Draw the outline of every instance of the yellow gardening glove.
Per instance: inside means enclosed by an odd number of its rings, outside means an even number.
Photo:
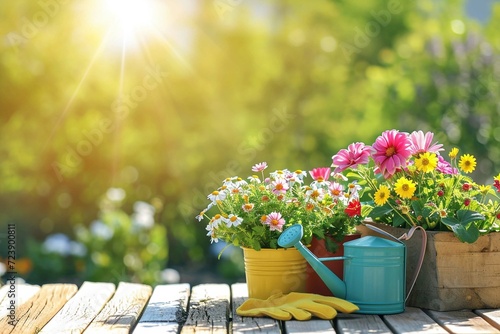
[[[255,317],[264,316],[268,316],[278,320],[290,320],[292,317],[298,320],[309,320],[312,315],[322,319],[333,319],[337,314],[337,310],[346,313],[350,313],[360,309],[357,306],[345,300],[334,297],[328,297],[316,294],[292,292],[286,295],[280,294],[273,295],[266,300],[251,298],[248,299],[238,307],[236,311],[239,316],[250,316]]]

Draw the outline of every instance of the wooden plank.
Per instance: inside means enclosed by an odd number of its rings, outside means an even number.
[[[244,283],[236,283],[231,286],[232,298],[232,333],[260,332],[271,333],[280,333],[281,331],[278,321],[274,319],[266,317],[242,317],[236,314],[236,310],[248,297],[247,285]]]
[[[203,284],[192,287],[188,316],[185,323],[180,333],[224,333],[228,333],[229,317],[230,287],[226,284]]]
[[[500,333],[500,330],[499,330],[492,326],[485,320],[471,311],[452,311],[448,312],[428,311],[428,313],[433,319],[452,333]]]
[[[40,332],[44,334],[61,333],[59,334],[68,333],[74,334],[83,332],[102,309],[115,292],[115,285],[111,283],[106,283],[84,282],[77,293],[64,306]]]
[[[500,330],[500,309],[494,310],[490,309],[486,309],[484,310],[476,310],[475,313],[479,315],[483,318],[490,324],[494,327]]]
[[[286,328],[286,333],[292,334],[319,333],[336,333],[330,320],[311,319],[307,321],[301,321],[293,320],[284,322],[285,330]]]
[[[385,322],[393,332],[410,334],[415,333],[434,333],[447,334],[448,332],[420,309],[411,307],[407,307],[404,313],[389,315],[384,315],[383,318]]]
[[[162,285],[156,286],[143,314],[133,333],[135,334],[158,333],[178,333],[187,316],[187,310],[190,291],[190,284],[173,284],[171,285]]]
[[[392,332],[385,324],[379,316],[375,315],[351,314],[347,314],[339,313],[334,320],[334,327],[337,333],[345,334],[356,333],[370,333],[391,334]]]
[[[44,284],[38,292],[16,310],[16,318],[17,322],[14,327],[9,321],[9,317],[6,317],[0,320],[0,334],[31,333],[36,333],[54,316],[77,291],[77,286],[73,284]]]
[[[85,331],[84,334],[95,333],[130,333],[133,328],[150,297],[152,292],[151,286],[142,284],[132,283],[120,282],[116,291],[113,297],[105,306]]]
[[[498,252],[478,252],[476,253],[467,253],[449,254],[437,258],[437,264],[440,269],[440,283],[444,286],[450,288],[493,288],[498,287],[498,277],[500,277],[500,257]],[[457,269],[461,264],[468,271],[461,275],[457,275]]]
[[[10,284],[6,284],[0,288],[0,318],[2,318],[10,313],[9,307],[13,302],[16,309],[37,293],[40,289],[40,285],[20,284],[16,284],[13,289]]]

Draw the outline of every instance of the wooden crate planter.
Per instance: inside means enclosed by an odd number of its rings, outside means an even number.
[[[482,236],[473,244],[462,243],[450,232],[443,232],[427,231],[428,241],[424,261],[419,276],[406,305],[441,311],[447,311],[464,309],[495,308],[500,308],[500,232]],[[407,287],[416,270],[421,246],[421,234],[418,230],[413,238],[405,242],[407,246]],[[373,224],[395,236],[400,237],[408,229],[396,228],[381,224]],[[360,226],[359,229],[362,235],[378,235],[374,231],[368,230],[365,226]]]

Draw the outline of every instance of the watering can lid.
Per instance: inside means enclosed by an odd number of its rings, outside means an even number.
[[[344,247],[368,247],[377,248],[398,247],[404,247],[404,244],[402,243],[375,236],[366,236],[361,238],[344,243]]]

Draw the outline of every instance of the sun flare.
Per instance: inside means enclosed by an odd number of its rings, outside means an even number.
[[[103,4],[105,8],[105,14],[109,19],[120,31],[124,40],[129,40],[138,36],[154,28],[157,20],[158,8],[157,9],[153,0],[105,0]]]

